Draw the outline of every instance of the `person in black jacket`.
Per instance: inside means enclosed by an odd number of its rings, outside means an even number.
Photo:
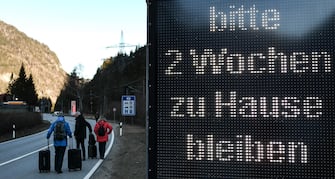
[[[98,122],[100,116],[98,112],[96,112],[95,117],[94,115],[96,122]]]
[[[81,145],[82,155],[83,156],[82,160],[85,160],[86,157],[85,146],[84,142],[86,138],[86,127],[88,128],[90,133],[92,133],[92,128],[90,124],[88,123],[80,112],[76,112],[74,116],[76,117],[75,120],[76,120],[75,127],[74,135],[76,140],[78,150]]]

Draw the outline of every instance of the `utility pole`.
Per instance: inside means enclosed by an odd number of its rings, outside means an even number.
[[[92,115],[93,113],[93,98],[92,89],[90,89],[90,107],[91,111],[90,109]]]

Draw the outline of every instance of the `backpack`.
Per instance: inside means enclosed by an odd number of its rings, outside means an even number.
[[[103,125],[99,124],[98,132],[98,136],[105,136],[105,132],[106,132],[103,124],[101,124]]]
[[[54,129],[54,139],[57,140],[62,140],[66,138],[65,123],[63,122],[57,122]]]

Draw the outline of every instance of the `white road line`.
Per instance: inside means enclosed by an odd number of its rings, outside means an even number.
[[[103,161],[103,159],[99,159],[99,160],[95,165],[84,178],[85,179],[89,179],[94,173],[97,169],[102,163]],[[110,151],[114,142],[114,130],[112,130],[112,135],[110,144],[107,149],[106,153],[108,154]]]
[[[44,146],[46,147],[43,147],[39,149],[34,151],[21,156],[10,160],[0,164],[0,167],[13,162],[21,159],[28,156],[38,152],[42,150],[44,150],[49,146]],[[54,145],[52,144],[50,144],[49,147]]]
[[[46,134],[48,130],[48,129],[45,130],[38,133],[33,134],[22,137],[17,138],[13,139],[3,142],[0,143],[2,144],[6,144],[15,142],[19,141],[24,140],[27,138],[25,137],[30,137],[40,135],[44,133]]]
[[[36,153],[42,150],[45,150],[49,146],[46,146],[34,151],[21,156],[10,160],[3,163],[0,163],[0,167],[8,164],[21,159],[28,156]],[[89,179],[94,173],[101,164],[102,164],[103,160],[104,159],[99,159],[99,160],[89,172],[84,178],[85,179]],[[106,154],[108,154],[112,148],[114,141],[114,130],[112,130],[112,132],[110,144],[107,149],[106,152]],[[53,145],[54,144],[50,144],[49,147]],[[40,133],[42,133],[41,131]]]

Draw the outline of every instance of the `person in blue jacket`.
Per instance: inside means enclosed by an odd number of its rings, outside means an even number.
[[[72,137],[72,133],[69,125],[67,121],[66,123],[64,116],[58,116],[57,120],[51,124],[48,130],[47,135],[47,139],[49,139],[52,133],[54,133],[54,137],[55,157],[55,170],[58,174],[63,172],[62,171],[63,160],[67,144],[67,137],[68,135],[71,139]]]

